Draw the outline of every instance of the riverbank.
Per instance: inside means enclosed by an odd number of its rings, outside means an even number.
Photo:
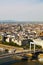
[[[7,49],[7,50],[11,50],[16,49],[16,52],[23,51],[23,48],[19,47],[12,46],[1,44],[0,43],[0,48]]]
[[[6,45],[2,44],[0,44],[0,48],[4,48],[10,50],[16,49],[15,53],[27,52],[30,50],[28,49],[29,50],[24,50],[23,48],[11,46]],[[30,60],[32,56],[32,54],[31,53],[27,53],[26,55]],[[43,54],[39,54],[38,59],[43,58]],[[12,58],[14,59],[14,55]],[[19,58],[16,59],[19,60]],[[21,57],[20,56],[20,58],[21,58]],[[6,57],[6,59],[7,59],[7,58]]]

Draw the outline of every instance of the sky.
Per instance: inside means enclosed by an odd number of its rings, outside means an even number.
[[[43,0],[0,0],[0,20],[9,20],[22,21],[43,21]]]

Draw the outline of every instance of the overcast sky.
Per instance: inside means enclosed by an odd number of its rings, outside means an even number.
[[[23,21],[43,21],[43,0],[0,0],[0,20],[10,20]]]

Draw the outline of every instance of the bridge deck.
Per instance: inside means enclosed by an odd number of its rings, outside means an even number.
[[[17,55],[15,56],[23,56],[23,54],[25,54],[32,53],[30,54],[34,53],[32,54],[37,53],[41,53],[42,52],[43,54],[43,50],[36,50],[35,52],[33,51],[22,52],[18,52],[14,53],[16,52],[12,53],[8,53],[0,55],[0,58],[4,58],[13,56]]]

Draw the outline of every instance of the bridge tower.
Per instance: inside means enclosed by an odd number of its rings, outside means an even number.
[[[32,48],[32,43],[34,46],[34,54],[35,52],[35,43],[34,42],[30,42],[30,51],[32,51],[31,46]]]

